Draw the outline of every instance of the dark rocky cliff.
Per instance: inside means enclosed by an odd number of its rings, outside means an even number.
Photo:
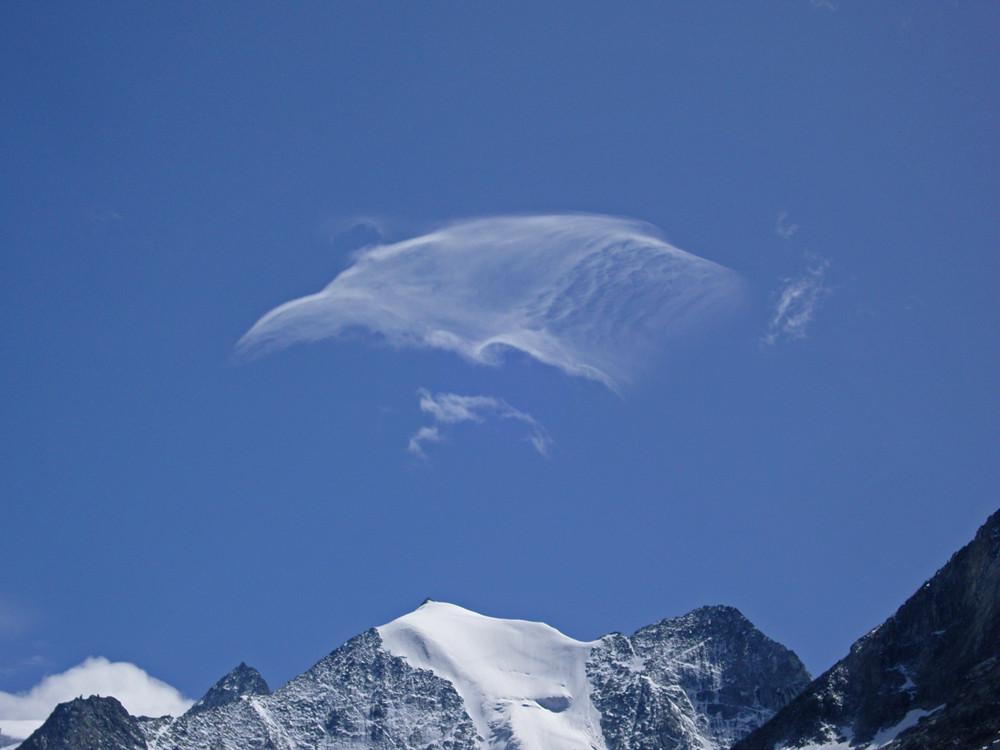
[[[841,739],[861,748],[876,739],[886,750],[930,750],[934,748],[966,748],[978,750],[1000,740],[1000,510],[981,527],[972,542],[958,552],[889,619],[853,645],[848,655],[823,675],[765,725],[734,746],[734,750],[758,750],[828,743]],[[898,736],[888,743],[898,727]]]
[[[19,746],[20,750],[146,750],[147,744],[135,718],[130,715],[116,698],[92,696],[59,704],[43,725]]]

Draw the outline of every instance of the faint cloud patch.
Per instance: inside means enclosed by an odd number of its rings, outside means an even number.
[[[832,12],[838,10],[838,5],[830,0],[809,0],[810,4],[815,8],[827,10]]]
[[[0,637],[14,635],[21,633],[27,628],[30,623],[31,619],[30,615],[21,608],[0,597]]]
[[[47,657],[40,655],[34,655],[10,666],[0,667],[0,676],[8,677],[28,671],[45,672],[51,671],[57,664]]]
[[[808,325],[812,322],[814,315],[831,291],[824,281],[829,264],[827,260],[817,259],[804,273],[796,277],[784,279],[772,316],[762,340],[765,345],[775,345],[780,339],[791,340],[806,338]]]
[[[328,240],[336,244],[360,249],[382,243],[390,230],[390,221],[382,216],[368,214],[331,218],[323,223],[323,231]]]
[[[108,224],[122,221],[124,220],[123,216],[116,211],[110,209],[100,210],[95,209],[91,211],[89,217],[91,221],[101,224]]]
[[[782,239],[788,240],[797,232],[800,227],[798,224],[792,224],[788,222],[789,217],[787,211],[780,211],[776,222],[775,231]]]
[[[489,419],[512,420],[525,424],[530,430],[525,438],[541,456],[548,456],[553,441],[541,424],[530,415],[515,408],[502,399],[488,396],[465,396],[452,393],[431,394],[429,390],[421,388],[418,392],[420,409],[434,420],[434,425],[422,427],[410,438],[407,451],[420,458],[428,458],[423,448],[425,443],[442,442],[445,438],[440,426],[469,422],[480,424]]]

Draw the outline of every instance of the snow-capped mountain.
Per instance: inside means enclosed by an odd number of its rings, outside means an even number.
[[[244,665],[225,677],[182,717],[136,718],[124,714],[115,744],[93,745],[131,750],[400,750],[718,750],[762,723],[809,682],[809,675],[793,653],[764,636],[734,608],[712,606],[644,628],[629,637],[616,633],[592,642],[577,641],[542,623],[487,617],[451,604],[427,601],[417,610],[353,638],[306,672],[270,694],[258,674]],[[108,712],[103,699],[92,698],[87,710]],[[42,727],[51,741],[37,747],[58,748],[57,733]],[[142,738],[129,733],[134,723]]]
[[[734,750],[776,750],[780,748],[918,750],[945,748],[976,750],[1000,747],[1000,510],[981,527],[972,542],[963,548],[888,619],[854,644],[848,655],[816,680],[763,727],[740,742]]]

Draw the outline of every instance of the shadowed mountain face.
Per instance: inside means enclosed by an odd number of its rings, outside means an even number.
[[[92,696],[59,704],[43,725],[18,747],[22,750],[146,750],[147,744],[137,720],[128,713],[116,698]]]
[[[815,681],[765,725],[734,746],[734,750],[755,750],[845,744],[858,747],[877,746],[892,750],[930,750],[934,748],[966,748],[978,750],[1000,741],[1000,510],[989,518],[971,543],[958,552],[889,619],[853,645],[848,655]]]

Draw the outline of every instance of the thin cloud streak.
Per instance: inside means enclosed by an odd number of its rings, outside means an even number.
[[[806,339],[806,329],[813,319],[815,313],[830,292],[824,281],[829,262],[822,259],[800,276],[784,280],[784,285],[774,309],[772,318],[762,340],[766,345],[774,345],[781,339]]]
[[[541,456],[548,456],[553,441],[541,424],[530,415],[515,408],[502,399],[488,396],[465,396],[452,393],[431,394],[427,389],[418,389],[420,410],[431,416],[436,424],[423,427],[410,439],[407,451],[420,458],[427,458],[422,443],[444,441],[439,425],[452,425],[464,422],[482,423],[489,419],[509,419],[524,423],[531,429],[526,439]]]
[[[0,692],[0,727],[5,720],[44,720],[58,704],[82,696],[99,695],[116,697],[131,714],[145,716],[180,715],[194,703],[173,687],[151,676],[139,667],[126,662],[112,662],[102,657],[92,657],[63,673],[47,676],[27,692],[15,694]]]
[[[505,349],[516,349],[567,374],[599,380],[613,390],[632,381],[644,364],[673,338],[697,330],[713,318],[733,310],[742,299],[742,282],[735,272],[665,243],[654,227],[634,220],[587,214],[480,218],[453,223],[409,240],[361,249],[348,267],[321,292],[290,301],[265,314],[237,343],[237,354],[251,357],[299,343],[337,337],[354,328],[377,333],[393,346],[445,349],[479,364],[500,365]]]

